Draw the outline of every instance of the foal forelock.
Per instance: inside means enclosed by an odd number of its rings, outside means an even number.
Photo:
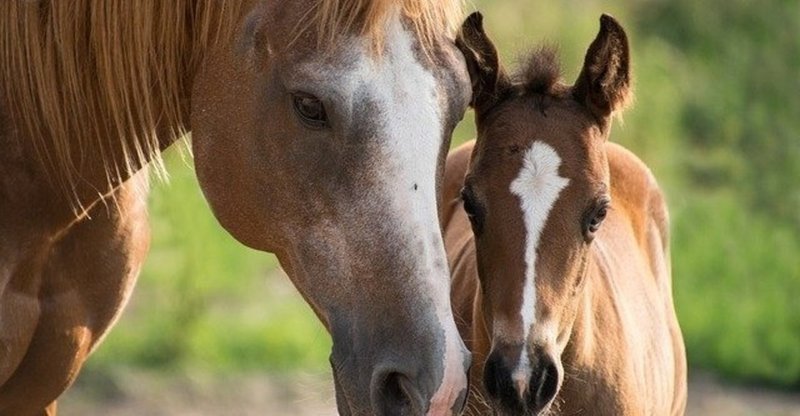
[[[561,192],[568,184],[569,180],[558,175],[562,160],[552,146],[540,141],[534,141],[531,147],[525,152],[521,169],[510,186],[510,191],[519,198],[525,226],[525,240],[524,251],[525,267],[520,314],[523,333],[522,344],[527,343],[531,328],[535,324],[536,304],[536,265],[537,253],[541,235],[552,210]],[[517,368],[514,372],[514,379],[524,380],[526,384],[530,374],[527,350],[523,346]]]

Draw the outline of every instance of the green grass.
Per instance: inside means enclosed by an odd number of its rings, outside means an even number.
[[[748,212],[733,194],[693,195],[686,204],[673,208],[673,283],[677,309],[685,339],[690,365],[714,370],[731,379],[800,388],[800,269],[800,241],[790,228],[777,226],[767,218]]]

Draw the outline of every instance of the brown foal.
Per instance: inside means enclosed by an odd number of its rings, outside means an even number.
[[[536,415],[544,413],[602,415],[682,415],[686,401],[686,364],[683,340],[672,303],[667,210],[662,194],[650,170],[632,153],[608,141],[612,118],[630,99],[630,60],[627,36],[619,23],[609,16],[601,16],[599,33],[589,48],[580,74],[573,87],[562,84],[554,51],[545,48],[533,53],[516,77],[506,76],[494,47],[483,30],[481,16],[475,13],[463,25],[459,45],[466,57],[472,81],[478,138],[451,153],[446,164],[444,221],[445,243],[453,276],[452,301],[459,330],[474,354],[468,410],[478,414]]]

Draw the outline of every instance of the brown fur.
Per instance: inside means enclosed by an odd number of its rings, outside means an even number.
[[[43,222],[30,219],[15,225],[0,222],[0,257],[5,265],[15,267],[14,274],[0,276],[4,289],[0,302],[0,331],[4,348],[0,355],[0,414],[27,415],[46,414],[55,415],[55,399],[76,377],[82,365],[120,315],[135,282],[149,246],[149,233],[145,201],[141,196],[147,186],[147,173],[143,171],[115,190],[113,197],[107,205],[95,205],[88,213],[92,219],[79,222],[55,234],[44,233]],[[10,206],[0,203],[0,213]]]
[[[650,171],[634,154],[607,140],[612,116],[627,103],[631,95],[627,40],[619,24],[604,15],[597,39],[590,46],[583,71],[572,88],[555,81],[557,72],[548,51],[536,53],[515,83],[500,76],[496,84],[504,95],[485,90],[477,92],[491,97],[472,97],[478,103],[492,102],[490,107],[477,107],[478,139],[451,152],[445,172],[443,220],[448,258],[453,277],[451,298],[459,330],[472,351],[470,414],[521,414],[660,415],[683,415],[686,402],[686,361],[683,343],[672,300],[668,242],[668,215],[662,194]],[[552,208],[536,248],[536,316],[528,339],[521,339],[522,325],[519,314],[523,284],[526,233],[518,198],[508,189],[522,167],[521,157],[534,141],[546,143],[562,158],[559,175],[570,180]],[[513,369],[521,352],[528,355],[534,372],[522,391],[502,379],[504,372],[487,366],[493,359]],[[537,402],[537,375],[548,360],[556,361],[558,391],[545,402]],[[589,240],[581,226],[587,208],[608,197],[612,205],[599,230]],[[479,40],[484,52],[494,47],[472,17],[464,26],[470,38]],[[470,73],[479,77],[495,77],[499,72],[498,67]],[[474,216],[472,225],[462,205],[462,195],[468,200]],[[475,49],[463,49],[470,62]],[[493,82],[473,80],[473,85],[488,85]]]

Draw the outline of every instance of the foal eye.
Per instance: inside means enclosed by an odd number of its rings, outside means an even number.
[[[303,123],[310,128],[319,129],[326,127],[328,124],[328,120],[324,105],[319,98],[307,93],[299,92],[292,94],[293,105],[295,112]]]
[[[466,188],[462,188],[461,194],[461,198],[463,205],[464,210],[473,227],[476,232],[480,230],[481,223],[480,218],[481,209],[475,202],[471,194]]]
[[[465,190],[461,190],[461,198],[465,212],[470,217],[474,217],[475,213],[475,209],[474,204],[469,196]]]

